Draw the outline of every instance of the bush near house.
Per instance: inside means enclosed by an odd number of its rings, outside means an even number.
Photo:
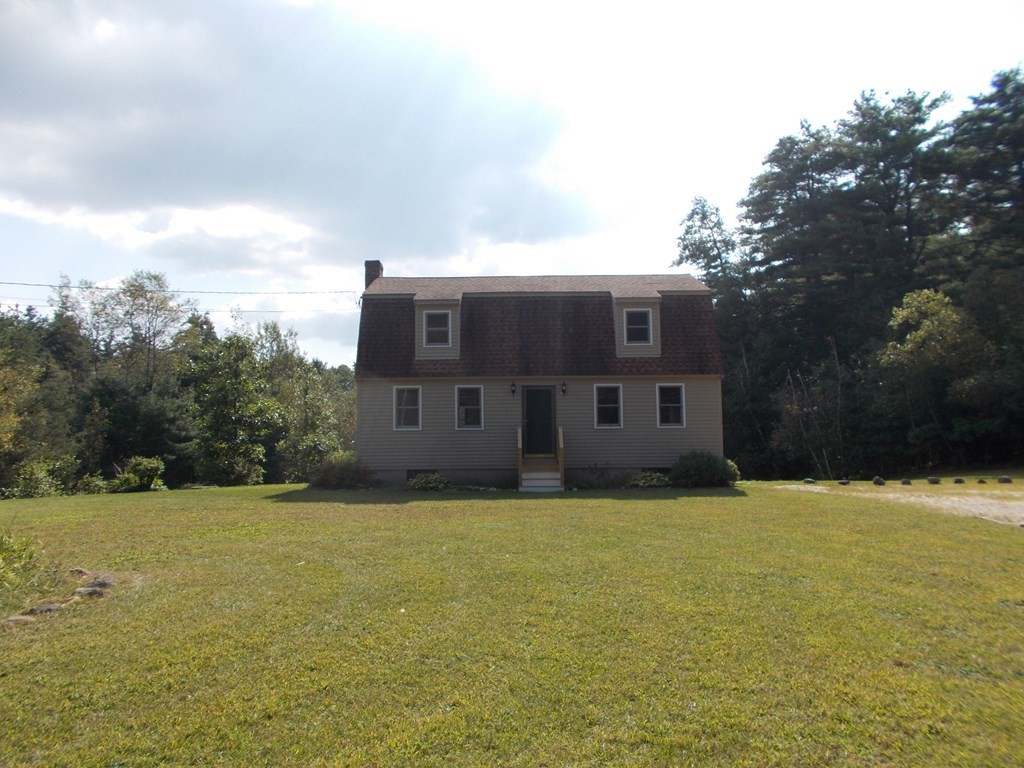
[[[370,474],[360,465],[353,451],[333,451],[313,470],[309,478],[309,484],[315,488],[330,490],[343,489],[354,489],[369,486]]]
[[[445,477],[438,473],[423,473],[415,476],[407,481],[407,488],[411,490],[420,491],[438,491],[445,490],[451,487],[451,482]]]
[[[680,456],[669,472],[669,480],[673,486],[687,488],[710,487],[731,487],[740,479],[740,471],[734,462],[709,452],[697,451]]]
[[[667,475],[661,472],[651,471],[643,471],[635,474],[628,478],[625,484],[625,488],[660,488],[669,487],[671,484]]]

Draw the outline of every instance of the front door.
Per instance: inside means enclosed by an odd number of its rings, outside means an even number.
[[[555,388],[551,386],[523,386],[523,424],[524,438],[523,443],[525,456],[553,456],[555,452],[555,429],[554,398]]]

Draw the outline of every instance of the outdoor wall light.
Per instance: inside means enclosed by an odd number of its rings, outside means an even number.
[[[565,382],[563,381],[561,385],[561,392],[564,398],[567,392],[567,386]]]
[[[514,381],[511,385],[511,393],[514,398],[516,394],[516,385]]]

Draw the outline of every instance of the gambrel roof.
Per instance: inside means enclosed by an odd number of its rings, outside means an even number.
[[[569,276],[425,278],[375,278],[363,294],[356,369],[356,378],[394,378],[449,377],[453,378],[546,376],[721,375],[722,366],[709,289],[689,275],[647,275],[639,276]],[[416,310],[427,304],[449,305],[459,314],[457,359],[417,359]],[[656,306],[660,324],[660,354],[653,356],[622,356],[617,353],[615,319],[620,306]]]

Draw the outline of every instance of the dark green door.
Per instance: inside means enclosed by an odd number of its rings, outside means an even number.
[[[543,386],[539,387],[529,386],[523,388],[523,402],[524,454],[528,456],[551,456],[555,454],[554,387]]]

